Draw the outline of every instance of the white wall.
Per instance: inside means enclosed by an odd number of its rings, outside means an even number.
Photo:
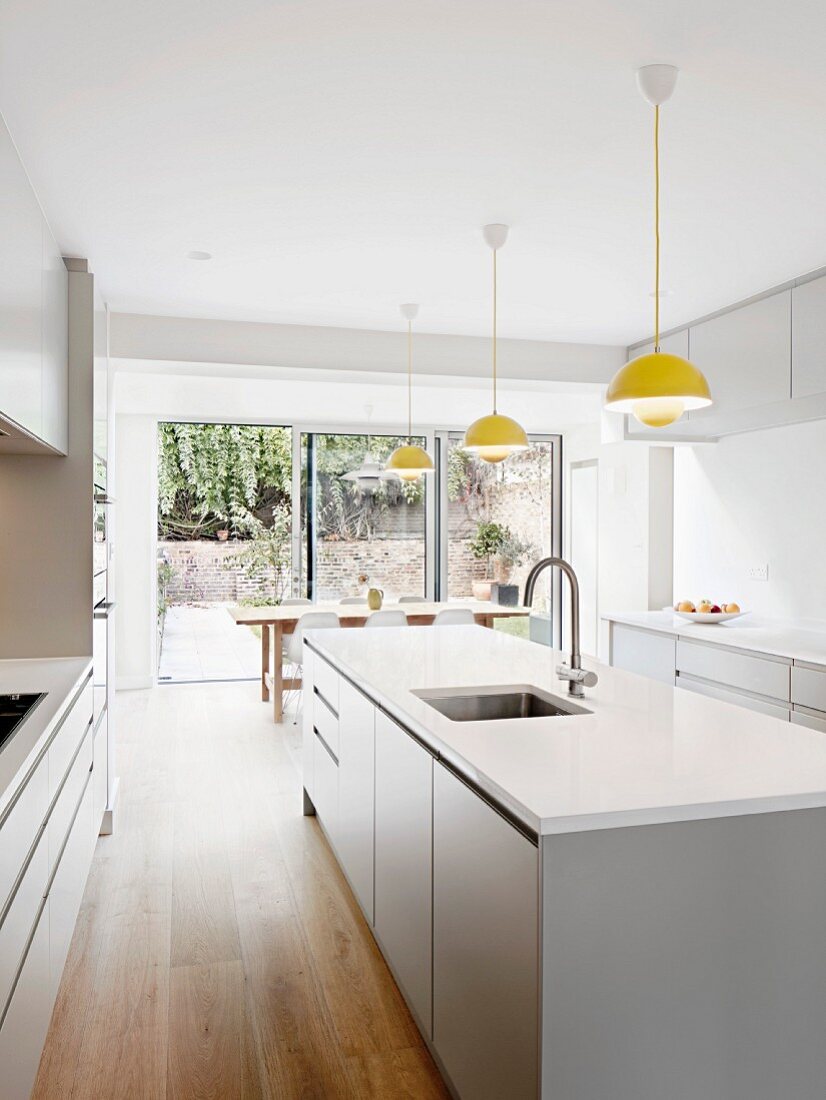
[[[674,598],[733,600],[756,613],[784,617],[826,618],[826,510],[823,505],[823,477],[826,466],[826,422],[820,421],[727,437],[712,446],[675,449],[675,521]],[[746,576],[750,567],[768,563],[768,582],[752,581]]]
[[[115,425],[115,453],[117,474],[116,519],[115,581],[118,603],[116,617],[116,688],[123,689],[152,686],[156,669],[156,628],[157,575],[156,568],[157,481],[157,422],[153,416],[117,414]]]

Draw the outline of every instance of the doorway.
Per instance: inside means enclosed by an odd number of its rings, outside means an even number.
[[[589,460],[572,464],[570,468],[570,560],[579,580],[581,647],[582,653],[596,657],[598,647],[598,460]]]
[[[236,626],[227,609],[235,605],[269,605],[279,603],[291,588],[292,477],[292,431],[290,427],[212,423],[162,422],[158,426],[158,506],[157,529],[158,628],[158,682],[165,683],[254,679],[260,678],[258,628]]]

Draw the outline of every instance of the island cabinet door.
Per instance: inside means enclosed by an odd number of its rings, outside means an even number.
[[[434,882],[433,1043],[457,1095],[468,1100],[537,1100],[539,1073],[539,956],[538,933],[539,849],[439,762],[434,767]]]
[[[616,623],[611,623],[611,636],[610,664],[615,667],[646,676],[674,686],[676,673],[676,637],[636,628]]]
[[[424,1033],[429,1038],[432,1033],[431,978],[432,956],[432,823],[433,757],[385,714],[377,711],[375,722],[375,900],[374,927],[382,949]]]
[[[374,798],[375,706],[360,692],[342,678],[339,691],[339,797],[338,854],[351,886],[368,919],[372,924],[374,907],[373,887],[374,865]]]

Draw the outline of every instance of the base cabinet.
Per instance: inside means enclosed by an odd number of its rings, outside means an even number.
[[[374,801],[375,709],[372,702],[346,681],[342,680],[339,689],[339,773],[338,854],[352,888],[370,923],[374,917]]]
[[[673,686],[675,682],[676,668],[676,639],[672,636],[639,629],[621,624],[611,623],[611,646],[610,665],[651,678]]]
[[[375,719],[375,931],[396,978],[403,989],[426,1036],[432,1036],[431,992],[432,938],[432,829],[433,757],[407,733],[380,711]]]
[[[28,1100],[34,1083],[50,1019],[53,1002],[51,994],[49,945],[49,899],[47,898],[41,911],[16,986],[0,1028],[0,1093],[4,1100]]]
[[[539,858],[537,847],[439,762],[434,767],[433,992],[433,1043],[458,1095],[476,1100],[536,1100],[538,1084]]]

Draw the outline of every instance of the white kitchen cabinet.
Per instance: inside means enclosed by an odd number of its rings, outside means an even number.
[[[792,293],[792,397],[797,398],[826,393],[826,275],[793,288]]]
[[[676,640],[674,636],[661,634],[611,622],[610,665],[672,685],[675,681],[676,661]]]
[[[318,734],[337,758],[339,754],[339,719],[337,714],[332,711],[323,697],[315,690],[311,699],[316,733]]]
[[[42,425],[40,436],[51,446],[63,453],[68,452],[68,274],[60,251],[46,222],[42,219],[43,256],[42,263]]]
[[[539,866],[538,847],[441,764],[434,766],[433,887],[433,1042],[457,1094],[476,1100],[535,1100],[538,1084]]]
[[[379,710],[375,722],[375,932],[393,972],[426,1036],[432,1036],[431,975],[432,953],[432,829],[433,757],[417,742]]]
[[[38,438],[42,433],[42,319],[43,220],[41,211],[7,129],[0,119],[0,239],[2,243],[0,254],[0,413]]]
[[[693,412],[690,423],[701,425],[717,420],[728,412],[785,401],[791,396],[791,289],[758,300],[691,327],[689,333],[691,361],[703,372],[709,384],[714,403],[711,407]]]
[[[32,938],[13,994],[0,1028],[0,1091],[4,1100],[28,1100],[35,1079],[52,1009],[49,961],[49,901],[46,899]]]
[[[793,703],[815,710],[826,711],[826,670],[796,665],[791,669],[791,699]]]
[[[0,1017],[11,993],[24,952],[42,902],[48,882],[48,857],[46,836],[44,831],[39,834],[39,839],[12,898],[0,927]]]
[[[96,831],[100,829],[108,800],[108,707],[102,715],[95,730],[94,741],[94,751],[93,792],[94,818]]]
[[[323,826],[333,846],[337,847],[338,825],[338,763],[330,748],[325,743],[316,730],[314,736],[314,799],[316,814]]]
[[[791,719],[793,724],[815,730],[821,733],[826,733],[826,712],[814,710],[796,705],[792,708]]]
[[[306,799],[313,800],[314,794],[314,763],[315,745],[313,695],[314,671],[316,656],[304,641],[302,648],[303,653],[302,662],[302,756],[303,786],[305,794],[305,813],[311,813],[311,807],[307,805]]]
[[[56,997],[82,898],[93,854],[97,828],[93,820],[94,792],[91,779],[87,777],[87,782],[81,799],[75,810],[74,818],[49,891],[50,905],[49,919],[50,927],[50,983],[52,1000]]]
[[[339,781],[338,854],[351,886],[368,919],[372,924],[374,908],[374,802],[375,708],[373,703],[347,681],[342,680],[339,687]]]
[[[678,674],[676,682],[677,686],[685,690],[746,708],[788,722],[790,717],[790,707],[768,699],[702,680],[694,680],[689,676]]]
[[[316,654],[313,673],[313,682],[315,691],[320,695],[334,714],[338,714],[339,704],[339,674],[330,664],[321,657]]]
[[[69,833],[79,801],[88,783],[93,763],[94,740],[92,726],[90,722],[61,788],[50,814],[47,828],[48,834],[49,860],[50,872],[54,869]]]
[[[758,656],[737,652],[731,649],[698,642],[693,642],[680,638],[677,642],[677,668],[679,672],[711,681],[739,690],[754,693],[786,702],[790,699],[790,662],[765,656]]]

